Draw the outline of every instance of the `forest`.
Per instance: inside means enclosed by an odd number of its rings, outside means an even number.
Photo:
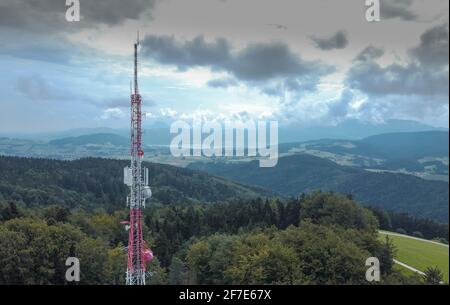
[[[149,268],[152,274],[147,284],[369,284],[365,280],[365,260],[373,255],[381,260],[382,284],[421,284],[424,280],[417,276],[405,276],[393,268],[392,258],[396,250],[388,240],[384,243],[377,240],[378,221],[372,212],[358,205],[346,197],[328,193],[316,193],[286,202],[257,199],[246,202],[222,203],[184,207],[169,205],[155,205],[145,211],[144,235],[156,256]],[[70,256],[79,257],[81,266],[81,284],[124,284],[127,232],[119,222],[127,217],[126,210],[119,210],[113,213],[99,212],[87,212],[81,209],[74,211],[55,205],[27,211],[11,203],[1,210],[0,235],[0,284],[65,284],[65,259]]]
[[[389,239],[381,242],[377,239],[377,229],[386,227],[418,232],[430,238],[448,239],[448,226],[429,221],[420,221],[413,217],[363,207],[353,200],[352,196],[319,191],[291,198],[269,196],[264,192],[193,171],[149,164],[154,167],[161,166],[162,173],[152,178],[156,186],[165,185],[167,189],[181,195],[174,197],[160,197],[148,203],[144,216],[144,237],[156,256],[148,269],[152,275],[148,280],[149,284],[369,284],[365,279],[365,259],[375,256],[381,261],[381,284],[423,284],[426,280],[419,276],[401,274],[393,265],[392,259],[396,250]],[[0,284],[65,284],[66,258],[74,256],[79,258],[81,267],[81,284],[124,284],[127,232],[121,222],[129,217],[124,203],[126,194],[113,175],[108,181],[106,171],[120,170],[123,161],[89,159],[71,162],[31,159],[24,160],[24,172],[9,171],[9,160],[20,162],[19,158],[0,158]],[[197,183],[204,187],[197,190],[190,188]]]
[[[62,205],[71,209],[79,207],[89,210],[101,208],[111,211],[124,208],[124,203],[129,191],[127,187],[123,182],[123,168],[129,165],[129,161],[95,158],[88,158],[71,161],[65,161],[46,159],[7,157],[0,156],[0,200],[12,200],[22,203],[28,208],[52,204]],[[142,164],[150,170],[149,183],[152,187],[153,194],[152,203],[176,204],[207,203],[225,200],[232,198],[251,198],[270,196],[272,193],[262,188],[245,186],[228,180],[197,171],[166,165],[145,162]]]

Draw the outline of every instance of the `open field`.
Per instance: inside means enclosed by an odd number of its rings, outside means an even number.
[[[425,240],[390,232],[380,231],[380,240],[384,240],[387,234],[397,248],[396,259],[399,261],[421,271],[425,271],[427,267],[432,267],[437,266],[443,273],[445,282],[449,282],[449,249],[448,245],[441,244],[436,242]]]

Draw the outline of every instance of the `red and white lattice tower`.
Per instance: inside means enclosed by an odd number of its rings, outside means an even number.
[[[138,85],[138,57],[139,35],[137,41],[134,45],[134,92],[131,92],[131,165],[124,168],[124,183],[130,187],[130,194],[127,198],[127,203],[130,209],[129,232],[129,238],[127,250],[128,254],[128,260],[126,276],[126,285],[145,285],[146,271],[146,263],[144,255],[146,248],[143,238],[142,227],[143,215],[142,211],[145,206],[145,200],[151,197],[151,191],[148,185],[148,169],[142,166],[142,160],[144,153],[142,149],[142,129],[141,125],[142,116],[141,107],[142,101]]]

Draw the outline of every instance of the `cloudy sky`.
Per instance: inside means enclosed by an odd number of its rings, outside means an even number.
[[[147,125],[174,119],[201,117],[208,120],[229,118],[276,119],[282,124],[292,123],[310,125],[335,124],[350,117],[379,124],[390,118],[415,120],[439,127],[448,126],[449,119],[448,84],[449,29],[448,0],[381,0],[381,22],[369,23],[365,18],[366,7],[363,0],[132,0],[80,0],[81,21],[69,23],[65,18],[65,0],[0,0],[0,132],[37,132],[101,126],[124,128],[129,124],[128,110],[133,46],[138,28],[141,34],[140,88],[143,98]]]

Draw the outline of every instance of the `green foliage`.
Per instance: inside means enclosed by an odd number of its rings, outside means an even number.
[[[224,277],[231,284],[256,284],[260,283],[275,284],[295,284],[299,279],[299,268],[294,250],[278,241],[263,233],[257,233],[259,234],[245,235],[238,241],[232,245],[232,250],[230,254],[230,262],[224,272]]]
[[[423,272],[425,273],[424,277],[425,281],[426,284],[431,285],[439,285],[443,283],[443,274],[439,269],[438,267],[429,267]]]
[[[157,257],[156,256],[148,267],[148,271],[149,270],[151,274],[148,278],[146,282],[146,284],[153,285],[163,285],[168,283],[168,276],[165,268],[161,267],[161,266]]]
[[[313,223],[326,224],[337,224],[345,228],[351,228],[364,230],[375,231],[378,227],[378,223],[375,217],[368,210],[361,207],[351,200],[343,196],[327,193],[315,192],[302,203],[302,207],[300,211],[301,219],[310,219]]]
[[[169,268],[169,278],[168,280],[170,285],[185,285],[189,284],[189,280],[187,270],[186,264],[179,258],[175,256],[175,257],[172,258],[172,261]]]
[[[418,274],[413,272],[409,272],[406,276],[404,271],[394,269],[390,274],[383,276],[384,280],[382,284],[387,285],[423,285],[424,281],[422,277]]]
[[[414,231],[416,232],[413,232],[412,236],[419,238],[422,238],[423,240],[424,237],[422,233],[418,231]]]
[[[110,281],[109,284],[117,285],[121,285],[125,284],[124,267],[126,264],[127,258],[126,253],[121,243],[116,248],[108,249],[107,254],[107,277]]]
[[[406,229],[405,231],[403,228],[398,228],[397,227],[396,232],[400,234],[407,235]]]
[[[374,253],[370,253],[367,247],[362,246],[353,240],[354,234],[365,234],[357,231],[347,234],[343,234],[346,230],[342,228],[316,224],[306,221],[299,227],[292,226],[285,230],[279,230],[272,228],[235,235],[217,234],[194,242],[188,246],[184,256],[188,265],[182,265],[183,274],[190,273],[194,283],[199,284],[232,284],[236,285],[267,284],[366,284],[365,277],[365,260],[372,255],[391,251],[386,246],[372,239],[375,246]],[[386,267],[385,275],[389,275],[391,271]],[[177,264],[181,265],[181,261],[177,258]]]
[[[393,272],[392,268],[393,248],[391,243],[380,243],[376,236],[377,223],[374,216],[368,211],[358,206],[345,197],[331,194],[316,193],[294,200],[290,200],[288,204],[280,206],[274,202],[253,201],[248,204],[240,204],[241,208],[245,206],[254,208],[245,213],[250,219],[242,218],[237,234],[222,233],[199,239],[192,239],[180,249],[176,258],[172,259],[170,278],[176,283],[181,279],[184,283],[211,284],[365,284],[365,260],[373,255],[380,259],[383,276],[387,278]],[[295,206],[297,211],[301,216],[300,227],[297,220],[286,229],[281,228],[287,223],[286,217],[275,217],[286,211],[287,205]],[[209,218],[208,213],[214,213],[215,204],[202,211],[205,216],[200,215],[197,219]],[[253,227],[252,223],[262,223],[258,219],[267,219],[271,222]],[[222,222],[230,228],[226,214]],[[231,212],[234,205],[230,204]]]
[[[293,243],[296,254],[298,253],[299,264],[304,275],[304,283],[309,284],[361,284],[365,283],[364,277],[365,271],[364,263],[367,258],[371,256],[364,248],[360,248],[354,243],[336,233],[336,228],[332,228],[321,225],[316,225],[306,222],[298,229],[291,229],[284,233],[285,235],[283,239],[285,243]]]
[[[42,214],[43,212],[44,219],[48,221],[51,219],[54,221],[59,222],[67,222],[68,218],[71,214],[70,210],[64,207],[61,207],[56,205],[52,205],[43,209]]]
[[[429,239],[440,238],[447,240],[449,235],[449,228],[448,224],[442,224],[429,219],[424,219],[415,217],[409,214],[403,213],[386,212],[386,211],[380,208],[373,208],[372,206],[371,210],[377,218],[380,225],[380,229],[388,231],[397,231],[399,228],[403,234],[412,235],[416,232],[421,233],[422,237],[421,238]]]
[[[391,273],[393,269],[394,263],[394,259],[397,252],[397,250],[393,242],[389,237],[390,236],[386,236],[384,247],[382,247],[380,253],[379,252],[377,256],[380,262],[381,272],[383,275],[387,275]]]
[[[32,272],[30,267],[33,263],[30,251],[31,249],[26,247],[27,241],[25,235],[20,232],[10,231],[3,227],[0,227],[0,284],[30,284],[31,272]]]
[[[8,259],[20,260],[14,264],[1,262],[3,283],[16,284],[60,284],[65,283],[65,262],[68,257],[73,256],[79,257],[82,265],[81,271],[92,270],[92,264],[100,263],[94,259],[102,258],[101,256],[106,250],[102,243],[86,236],[78,229],[68,224],[61,224],[49,225],[43,220],[31,218],[21,218],[8,221],[2,226],[2,233],[5,235],[0,239],[1,249],[9,249],[9,254],[5,253],[0,256],[1,260]],[[88,272],[90,273],[83,277],[86,282],[93,283],[100,283],[95,272]],[[14,276],[16,266],[21,271]],[[14,239],[7,238],[15,235]],[[105,259],[100,259],[101,264]],[[14,256],[10,253],[18,253]],[[99,272],[100,275],[104,273]]]
[[[9,220],[23,216],[23,212],[19,209],[14,201],[10,201],[7,205],[2,208],[2,206],[0,206],[0,221],[4,221]]]

